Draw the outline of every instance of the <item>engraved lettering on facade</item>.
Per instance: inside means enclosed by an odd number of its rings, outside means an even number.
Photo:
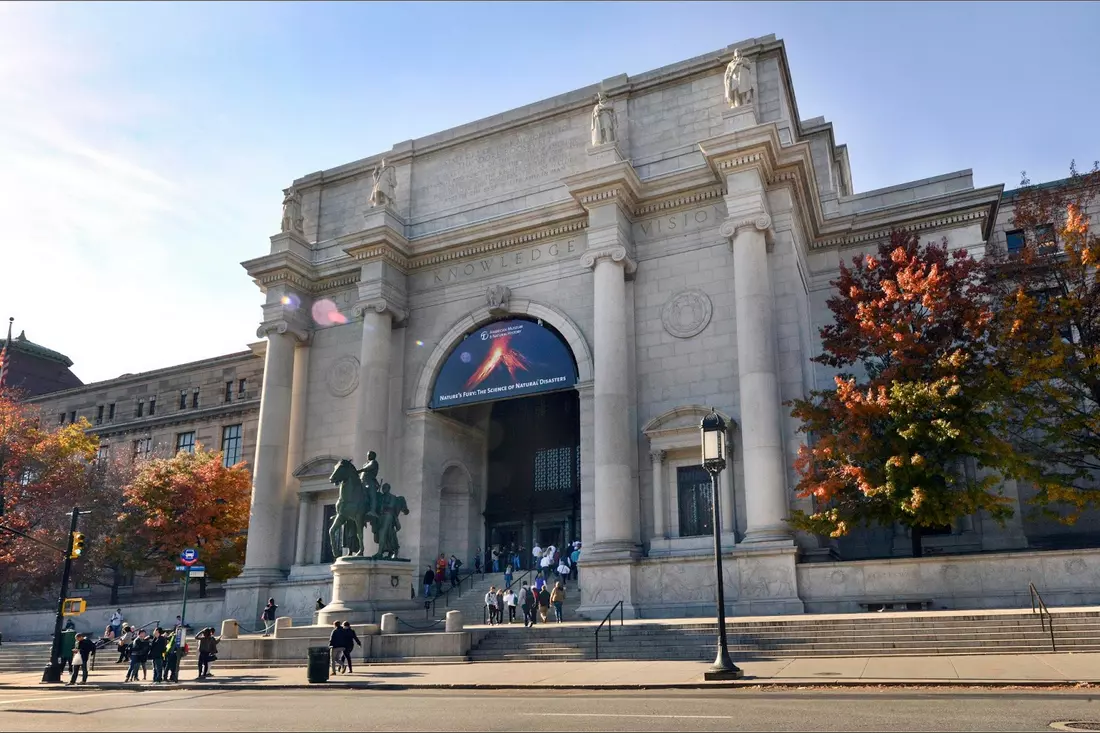
[[[532,265],[575,256],[580,252],[578,240],[571,239],[566,241],[557,241],[520,250],[511,253],[481,258],[461,265],[449,266],[431,271],[430,276],[421,276],[421,283],[426,287],[466,281],[512,269],[518,266]]]
[[[671,236],[701,229],[717,226],[724,216],[723,208],[719,205],[712,205],[705,208],[674,213],[643,220],[636,223],[634,232],[635,240],[657,239],[663,236]]]

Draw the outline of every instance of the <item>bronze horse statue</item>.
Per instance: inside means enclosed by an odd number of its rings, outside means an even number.
[[[349,459],[341,459],[331,473],[329,481],[340,488],[334,520],[329,529],[330,544],[335,557],[342,557],[343,539],[347,539],[348,556],[362,556],[364,549],[364,530],[368,522],[376,517],[376,490],[373,486],[365,487],[354,464]]]

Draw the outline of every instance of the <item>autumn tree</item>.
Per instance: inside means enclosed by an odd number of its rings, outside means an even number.
[[[198,446],[194,453],[180,452],[169,458],[155,458],[142,462],[129,484],[125,487],[118,542],[130,547],[140,547],[140,552],[122,552],[133,569],[149,571],[166,578],[172,576],[180,552],[186,547],[200,547],[201,558],[210,580],[221,581],[239,574],[244,558],[244,535],[248,526],[251,486],[251,475],[244,463],[229,467],[224,467],[221,453],[205,451]]]
[[[50,590],[59,577],[64,555],[44,545],[64,549],[68,544],[69,518],[65,515],[75,506],[85,507],[88,503],[97,439],[85,431],[90,427],[86,420],[55,427],[42,427],[38,409],[19,402],[13,393],[2,389],[0,393],[0,484],[3,488],[4,514],[0,523],[16,532],[0,531],[0,588],[4,589],[3,600],[4,606],[12,606]]]
[[[835,321],[820,330],[823,353],[813,361],[837,369],[834,388],[812,392],[808,399],[791,401],[792,415],[802,420],[801,431],[810,435],[796,462],[799,495],[815,499],[814,513],[793,512],[792,525],[817,534],[841,537],[860,524],[899,522],[910,529],[914,556],[920,556],[923,529],[951,524],[956,518],[982,510],[1002,521],[1012,514],[1007,501],[996,489],[998,476],[962,470],[967,461],[996,469],[1007,447],[991,430],[990,406],[1001,397],[987,377],[990,358],[987,331],[993,317],[978,263],[963,250],[949,252],[946,240],[922,246],[917,234],[897,231],[871,255],[855,257],[850,268],[842,263],[839,278],[832,283],[839,291],[827,302]]]
[[[1100,360],[1100,239],[1088,215],[1100,193],[1100,165],[1081,175],[1071,163],[1070,178],[1052,185],[1032,186],[1025,176],[1013,199],[1014,209],[1011,229],[1024,234],[1024,244],[1018,251],[991,256],[988,276],[998,309],[991,333],[997,349],[997,375],[1014,395],[995,412],[1001,430],[1014,447],[1009,468],[1018,477],[1031,481],[1038,489],[1035,503],[1071,522],[1085,507],[1100,505]]]

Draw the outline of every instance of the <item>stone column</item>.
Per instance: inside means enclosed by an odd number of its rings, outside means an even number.
[[[357,400],[357,413],[353,460],[359,465],[365,462],[367,452],[373,450],[384,460],[388,446],[386,442],[389,410],[389,372],[393,315],[383,300],[356,305],[355,313],[362,316],[362,338],[360,352],[360,369]]]
[[[782,406],[780,401],[775,346],[773,300],[765,235],[771,226],[771,219],[765,212],[724,224],[722,233],[733,237],[734,276],[741,428],[746,489],[747,526],[744,543],[791,542],[791,533],[786,521],[788,510],[781,427]]]
[[[650,454],[652,466],[653,502],[653,513],[654,517],[653,528],[653,537],[663,539],[667,537],[667,525],[666,521],[667,511],[667,496],[664,484],[664,468],[665,450],[653,450]]]
[[[303,449],[305,436],[308,384],[308,373],[310,352],[308,344],[299,344],[294,350],[289,439],[286,474],[287,487],[286,492],[287,497],[294,496],[300,487],[300,482],[294,473],[303,460]],[[292,564],[299,565],[303,564],[305,537],[308,530],[308,503],[305,497],[299,497],[299,502],[296,512],[292,503],[288,502],[288,514],[284,532],[286,537],[294,537]]]
[[[585,253],[582,260],[585,265],[594,268],[594,397],[595,529],[596,549],[611,552],[632,551],[636,545],[633,517],[634,494],[631,479],[628,415],[629,411],[626,318],[626,294],[625,281],[627,258],[625,247],[613,246]]]
[[[307,549],[307,540],[309,528],[309,513],[310,503],[308,495],[300,495],[299,499],[297,529],[296,535],[294,564],[298,566],[305,565],[307,561],[306,555]]]
[[[262,324],[256,335],[268,338],[262,384],[262,391],[246,552],[246,565],[241,577],[282,578],[281,538],[287,502],[287,480],[286,473],[290,435],[295,339],[304,340],[304,335],[295,334],[284,320]]]

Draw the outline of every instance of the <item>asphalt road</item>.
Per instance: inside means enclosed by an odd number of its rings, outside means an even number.
[[[1050,731],[1054,721],[1094,721],[1092,726],[1068,729],[1100,731],[1100,695],[1093,691],[869,690],[748,690],[615,692],[523,691],[516,692],[426,691],[216,691],[155,691],[143,692],[58,689],[47,691],[0,691],[0,731],[189,731],[321,731],[325,730],[476,731],[538,730],[545,731],[845,731]]]

